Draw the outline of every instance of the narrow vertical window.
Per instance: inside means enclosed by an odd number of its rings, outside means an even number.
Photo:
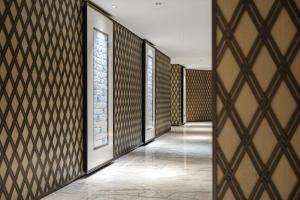
[[[154,114],[153,111],[153,58],[149,56],[147,56],[147,70],[146,74],[147,78],[146,80],[147,88],[146,98],[147,106],[147,111],[146,116],[147,114],[147,120],[146,125],[147,129],[152,129],[154,125],[153,114]]]
[[[99,148],[108,144],[108,85],[108,35],[98,30],[94,29],[94,46],[93,53],[94,51],[93,58],[93,80],[94,110],[94,128],[93,132],[94,140],[94,149]]]

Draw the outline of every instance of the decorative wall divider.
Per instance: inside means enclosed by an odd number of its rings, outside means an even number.
[[[155,85],[156,89],[156,97],[155,101],[156,113],[155,121],[156,135],[157,137],[167,132],[171,129],[171,69],[170,58],[157,49],[156,50],[156,81]]]
[[[183,71],[184,67],[181,65],[176,64],[172,64],[171,67],[171,124],[174,126],[179,126],[183,124],[183,95],[182,91],[183,83]]]
[[[115,83],[114,97],[115,101],[114,106],[114,115],[115,119],[114,132],[115,136],[114,155],[116,157],[123,155],[143,144],[142,131],[143,110],[142,105],[144,91],[143,90],[143,49],[143,40],[129,30],[116,22],[114,24],[114,85]],[[156,50],[155,51],[155,74],[155,111],[155,128],[156,136],[163,134],[170,130],[170,125],[168,125],[170,121],[170,107],[168,107],[168,102],[170,102],[167,85],[162,86],[162,83],[166,83],[168,76],[166,73],[170,64],[170,59]],[[157,78],[162,77],[162,79]]]
[[[214,136],[214,199],[300,199],[300,193],[300,78],[300,0],[249,0],[245,1],[227,0],[214,0],[214,80]]]
[[[118,157],[127,153],[142,144],[142,106],[143,86],[142,79],[143,57],[143,40],[133,33],[121,25],[115,22],[114,25],[114,86],[115,84],[114,93],[114,121],[115,119],[114,128],[114,156]]]
[[[0,200],[37,199],[69,183],[84,174],[83,168],[83,74],[82,9],[82,0],[74,0],[46,1],[35,0],[31,1],[7,0],[0,0],[1,11],[0,40],[0,125]]]
[[[186,69],[187,89],[187,121],[192,122],[207,121],[211,121],[212,119],[212,72],[207,70],[200,70]]]

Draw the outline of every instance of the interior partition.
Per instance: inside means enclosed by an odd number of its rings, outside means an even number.
[[[171,125],[174,126],[179,126],[183,124],[183,115],[182,109],[183,111],[182,98],[182,77],[183,65],[173,64],[171,66]]]
[[[170,85],[171,77],[171,69],[170,58],[166,55],[157,49],[156,50],[156,81],[155,85],[156,89],[155,103],[156,107],[155,115],[156,115],[155,119],[156,135],[157,137],[167,132],[171,129],[171,83]]]
[[[114,27],[114,102],[114,156],[118,157],[128,152],[142,144],[142,108],[143,86],[142,78],[143,58],[143,40],[122,25],[115,22]]]
[[[187,122],[194,122],[211,121],[212,119],[212,70],[204,70],[186,69],[186,82],[187,100],[186,104],[187,110]]]
[[[300,87],[300,50],[300,22],[299,1],[289,0],[266,1],[256,0],[251,1],[215,0],[214,11],[214,50],[214,98],[216,105],[214,123],[214,199],[300,199]]]
[[[27,199],[37,199],[83,175],[83,71],[82,14],[82,0],[77,0],[46,1],[25,1],[12,0],[8,1],[0,1],[1,14],[0,37],[0,47],[1,51],[0,66],[0,164],[0,200]]]

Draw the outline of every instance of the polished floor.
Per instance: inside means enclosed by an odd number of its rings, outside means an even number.
[[[172,127],[171,131],[146,146],[141,147],[130,153],[118,159],[114,163],[89,177],[81,179],[67,186],[53,194],[43,199],[46,200],[128,200],[147,200],[151,199],[156,200],[201,200],[212,199],[212,130],[211,123],[189,123],[184,126],[178,127]]]

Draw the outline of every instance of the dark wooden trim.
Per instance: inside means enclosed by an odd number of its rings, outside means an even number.
[[[115,39],[116,35],[115,30],[115,24],[113,24],[113,67],[112,71],[113,75],[113,99],[115,99],[115,85],[114,85],[116,81],[115,80],[115,52],[116,52],[115,49]],[[113,158],[115,158],[115,122],[114,124],[115,118],[115,106],[113,106]]]
[[[109,13],[107,12],[99,6],[93,2],[89,0],[83,0],[84,5],[88,4],[90,6],[97,10],[99,12],[106,16],[108,18],[115,23],[123,27],[132,34],[139,38],[140,39],[145,41],[152,46],[155,50],[160,52],[160,53],[164,55],[170,59],[170,57],[157,48],[154,43],[153,43],[145,38],[143,38],[138,35],[128,28],[124,26],[114,19],[112,18],[113,16]]]
[[[88,170],[88,138],[88,96],[87,98],[88,85],[87,81],[88,77],[87,71],[88,67],[87,62],[87,45],[88,41],[87,39],[88,35],[87,24],[87,11],[88,7],[90,7],[94,9],[100,13],[104,15],[113,22],[110,17],[108,17],[102,12],[100,8],[99,8],[91,2],[89,1],[85,1],[83,7],[83,169],[85,173],[85,175],[87,175],[104,167],[110,163],[113,162],[113,158],[97,166],[90,170]],[[113,136],[113,152],[114,150],[114,134]],[[113,36],[112,36],[114,39],[114,29],[113,32]],[[114,66],[112,72],[114,74]],[[114,57],[113,59],[113,66],[114,64]],[[114,88],[113,90],[113,97],[114,95]],[[113,133],[114,131],[114,124],[113,126]],[[114,75],[113,76],[113,83],[114,81]],[[114,50],[114,44],[113,46],[113,52]],[[114,113],[114,109],[113,107],[113,111]],[[114,116],[113,119],[114,121]]]
[[[112,161],[114,161],[127,154],[131,152],[144,145],[144,144],[142,141],[141,143],[135,146],[124,152],[117,156],[116,155]]]
[[[146,105],[145,100],[146,102],[145,93],[145,83],[146,77],[145,79],[146,67],[146,45],[147,41],[144,40],[143,44],[142,53],[142,133],[141,131],[142,137],[142,141],[144,144],[146,139],[145,134],[146,134],[145,129],[146,128],[145,121],[145,115],[146,115],[145,111]]]
[[[84,4],[87,4],[95,9],[99,12],[112,20],[113,20],[112,17],[112,15],[99,6],[95,3],[89,0],[84,0]]]
[[[151,142],[156,139],[156,122],[155,124],[156,118],[156,101],[155,104],[155,109],[154,116],[155,114],[154,127],[154,138],[153,138],[148,141],[146,141],[146,110],[145,112],[146,106],[146,82],[145,84],[146,78],[146,64],[147,66],[146,57],[146,45],[148,45],[154,48],[155,52],[154,59],[155,57],[155,78],[154,76],[155,84],[155,92],[154,94],[156,99],[156,49],[154,45],[147,40],[144,39],[143,41],[142,60],[143,58],[142,67],[142,140],[143,144],[147,144]]]
[[[213,137],[213,143],[212,148],[213,154],[213,158],[212,162],[213,164],[212,168],[213,168],[212,178],[213,182],[212,187],[213,195],[213,200],[217,200],[217,133],[217,104],[216,106],[217,100],[217,81],[216,83],[217,75],[216,73],[217,55],[216,32],[217,25],[216,14],[217,0],[212,0],[212,117]]]
[[[186,70],[186,67],[182,65],[181,66],[181,106],[182,104],[181,109],[181,123],[182,125],[186,124],[184,122],[184,70]]]
[[[124,26],[114,19],[113,20],[112,15],[107,12],[99,6],[98,5],[94,3],[89,0],[84,0],[84,3],[87,4],[95,9],[99,12],[104,15],[112,21],[114,22],[112,23],[115,23],[123,27],[132,34],[139,38],[139,39],[143,40],[145,40],[136,34],[131,30]],[[149,43],[151,44],[150,41]]]
[[[85,175],[85,177],[87,177],[93,174],[106,167],[113,163],[115,159],[111,159],[107,161],[89,170],[88,169]]]
[[[87,114],[87,8],[88,4],[86,3],[84,3],[83,8],[83,70],[82,68],[83,74],[83,169],[86,174],[87,172],[88,155],[87,145],[88,137]]]

